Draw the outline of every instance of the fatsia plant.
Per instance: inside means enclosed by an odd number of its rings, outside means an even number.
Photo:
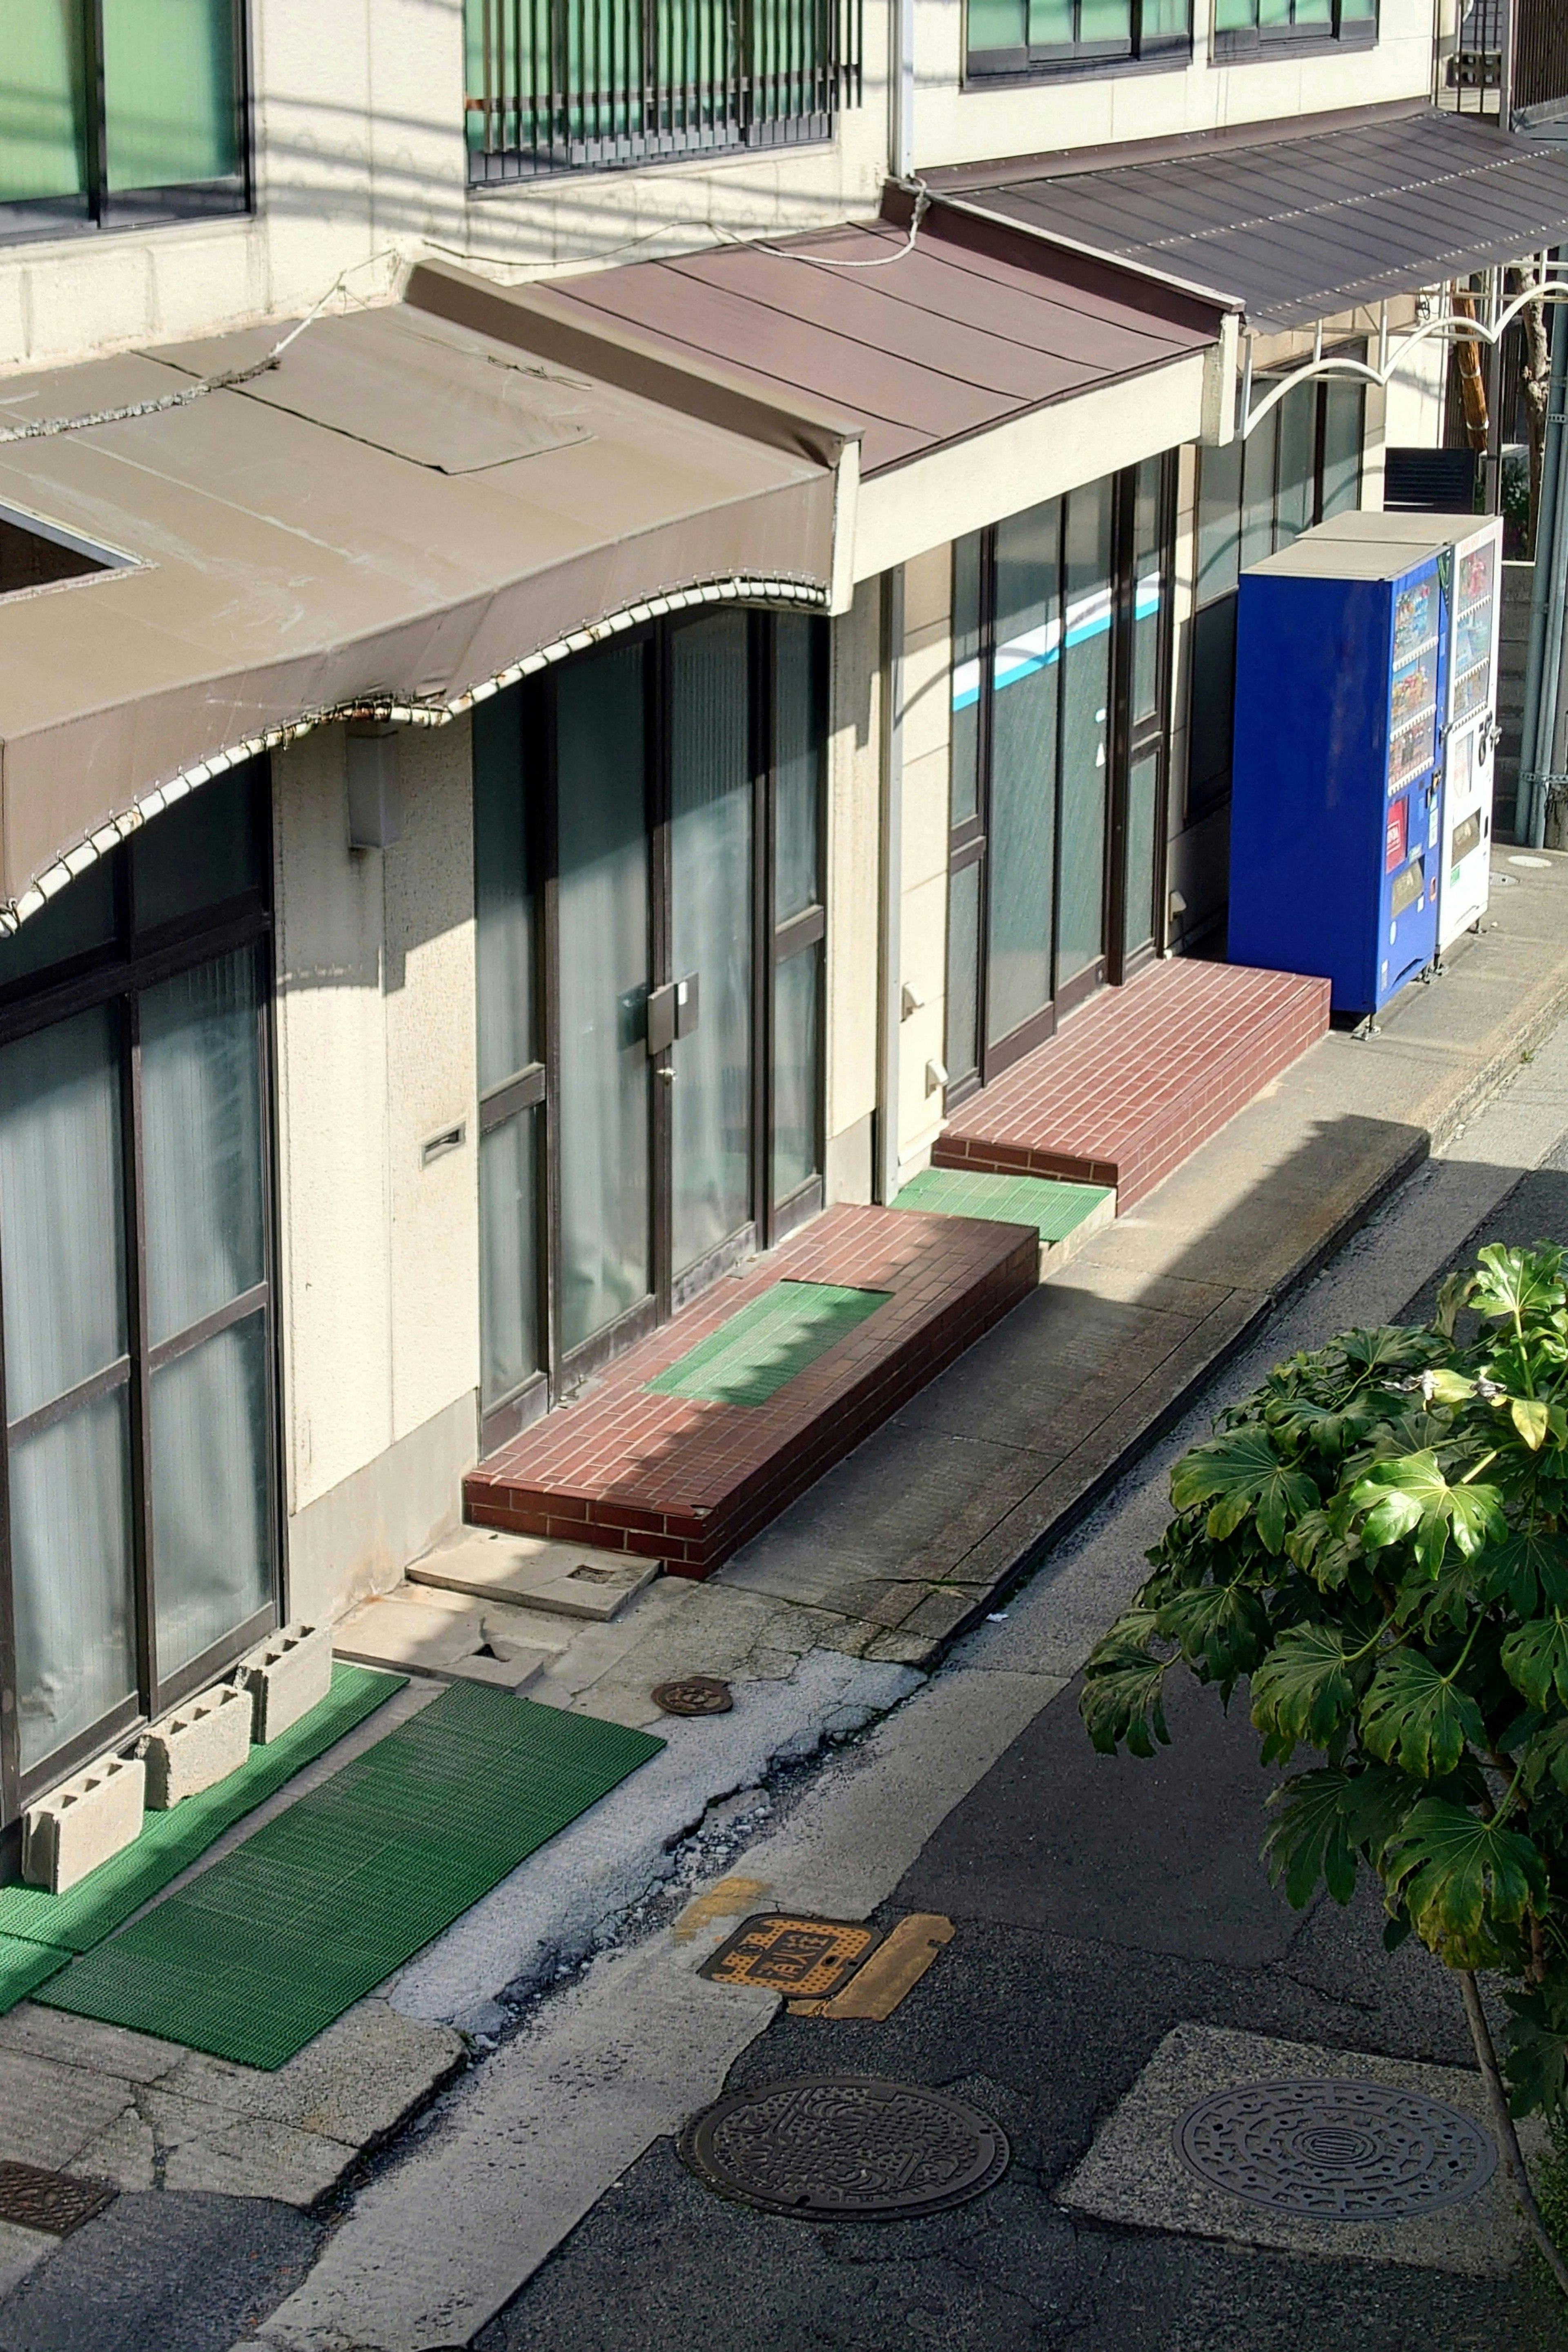
[[[1390,1949],[1412,1933],[1457,1976],[1506,2166],[1531,2230],[1565,2294],[1568,2273],[1541,2219],[1521,2157],[1513,2118],[1535,2112],[1568,2126],[1568,1296],[1563,1249],[1544,1244],[1528,1251],[1494,1244],[1443,1286],[1431,1326],[1355,1331],[1280,1364],[1173,1470],[1171,1523],[1150,1556],[1154,1573],[1089,1661],[1080,1707],[1096,1748],[1147,1757],[1169,1738],[1162,1699],[1166,1676],[1180,1665],[1229,1700],[1243,1683],[1265,1760],[1298,1767],[1275,1794],[1264,1853],[1271,1874],[1298,1908],[1322,1888],[1344,1905],[1364,1866],[1381,1880]],[[1479,1970],[1502,1978],[1510,2031],[1500,2068],[1476,1981]]]

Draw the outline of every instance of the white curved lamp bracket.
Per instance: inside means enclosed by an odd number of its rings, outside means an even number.
[[[1245,416],[1237,436],[1245,441],[1259,423],[1300,383],[1331,377],[1365,382],[1385,389],[1418,342],[1439,337],[1450,341],[1473,341],[1495,347],[1514,320],[1533,301],[1555,302],[1568,300],[1568,278],[1550,278],[1519,294],[1500,310],[1493,324],[1451,311],[1436,315],[1400,337],[1396,349],[1391,349],[1385,327],[1380,331],[1380,366],[1340,355],[1318,356],[1271,384],[1269,391],[1255,406],[1250,403],[1251,366],[1248,359],[1241,390]]]

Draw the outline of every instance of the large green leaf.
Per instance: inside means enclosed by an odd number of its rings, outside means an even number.
[[[1510,2111],[1518,2117],[1533,2113],[1560,2114],[1568,2104],[1568,1990],[1558,1979],[1547,1985],[1503,1994],[1512,2015],[1505,2071],[1509,2082]]]
[[[1479,1251],[1479,1274],[1468,1303],[1486,1318],[1525,1317],[1544,1314],[1563,1304],[1565,1293],[1561,1273],[1563,1252],[1554,1245],[1543,1244],[1531,1251],[1494,1243]]]
[[[1274,1883],[1281,1884],[1293,1908],[1305,1907],[1321,1879],[1335,1900],[1344,1905],[1353,1891],[1359,1853],[1364,1851],[1374,1866],[1387,1841],[1408,1813],[1417,1792],[1405,1775],[1375,1765],[1352,1772],[1331,1767],[1294,1777],[1268,1800],[1278,1818],[1264,1844],[1264,1857]]]
[[[1360,1533],[1368,1550],[1380,1549],[1413,1534],[1417,1559],[1428,1574],[1436,1574],[1450,1534],[1458,1550],[1469,1557],[1488,1541],[1501,1542],[1508,1533],[1498,1489],[1489,1485],[1448,1482],[1434,1452],[1426,1450],[1374,1463],[1350,1494],[1352,1508],[1368,1513]]]
[[[1559,1611],[1550,1618],[1535,1618],[1512,1632],[1501,1644],[1500,1658],[1504,1672],[1531,1705],[1544,1713],[1556,1702],[1568,1705],[1568,1622]]]
[[[1157,1633],[1178,1643],[1184,1657],[1199,1672],[1201,1679],[1218,1682],[1227,1697],[1238,1676],[1251,1671],[1261,1656],[1268,1638],[1268,1617],[1258,1593],[1239,1582],[1184,1588],[1164,1599],[1157,1613]]]
[[[1425,1780],[1445,1777],[1457,1768],[1468,1744],[1485,1748],[1487,1729],[1476,1701],[1441,1675],[1433,1662],[1419,1651],[1402,1646],[1386,1653],[1360,1707],[1359,1728],[1362,1745],[1384,1763],[1397,1762],[1405,1771]]]
[[[1168,1663],[1156,1656],[1150,1646],[1156,1631],[1154,1612],[1134,1609],[1117,1622],[1086,1663],[1084,1685],[1079,1698],[1079,1710],[1096,1750],[1112,1755],[1123,1739],[1132,1754],[1147,1759],[1154,1754],[1154,1741],[1170,1744],[1163,1704],[1163,1685]]]
[[[1534,1616],[1543,1596],[1549,1607],[1568,1608],[1568,1539],[1555,1533],[1525,1530],[1510,1536],[1502,1544],[1487,1547],[1477,1558],[1477,1598],[1483,1605],[1501,1601],[1521,1619]]]
[[[1452,1338],[1458,1314],[1469,1302],[1476,1285],[1476,1275],[1467,1270],[1460,1270],[1449,1275],[1439,1286],[1434,1325],[1435,1329],[1445,1340]]]
[[[1256,1425],[1231,1430],[1194,1448],[1173,1467],[1171,1484],[1172,1502],[1179,1512],[1210,1502],[1207,1532],[1214,1541],[1224,1541],[1255,1512],[1258,1534],[1269,1553],[1279,1554],[1291,1519],[1318,1507],[1321,1498],[1315,1481],[1305,1472],[1285,1465],[1267,1430]]]
[[[1347,1658],[1344,1634],[1328,1624],[1310,1623],[1288,1629],[1251,1677],[1251,1719],[1263,1737],[1264,1759],[1286,1762],[1302,1741],[1326,1750],[1349,1723],[1358,1695],[1357,1679]]]
[[[1548,1901],[1547,1864],[1530,1838],[1497,1822],[1483,1821],[1461,1805],[1428,1797],[1417,1804],[1391,1842],[1386,1876],[1391,1891],[1404,1904],[1422,1941],[1453,1968],[1492,1966],[1500,1956],[1498,1929],[1518,1927],[1529,1910],[1544,1911]]]

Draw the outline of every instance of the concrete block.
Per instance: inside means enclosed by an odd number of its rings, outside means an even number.
[[[407,1580],[515,1605],[597,1622],[609,1621],[660,1572],[659,1561],[556,1540],[466,1528],[408,1567]]]
[[[110,1757],[72,1778],[25,1814],[22,1866],[26,1882],[61,1893],[133,1841],[142,1827],[146,1773],[142,1759]]]
[[[247,1654],[236,1671],[234,1680],[250,1692],[254,1708],[252,1738],[259,1745],[274,1739],[329,1694],[333,1643],[330,1628],[296,1622],[279,1630]]]
[[[227,1682],[211,1688],[153,1727],[145,1738],[146,1803],[151,1810],[165,1810],[225,1778],[247,1759],[255,1706],[250,1691]]]

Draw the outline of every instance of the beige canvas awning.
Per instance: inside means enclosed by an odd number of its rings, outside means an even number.
[[[640,373],[637,352],[606,346],[605,374],[542,358],[510,340],[494,291],[456,272],[423,270],[400,304],[310,322],[272,368],[192,400],[194,384],[261,362],[283,332],[276,326],[0,383],[0,525],[28,527],[112,557],[110,568],[0,595],[0,925],[7,927],[124,833],[222,767],[355,709],[437,722],[505,680],[658,610],[726,597],[827,608],[847,591],[858,435],[807,403],[768,402],[707,367]],[[37,420],[101,418],[39,437],[13,437]],[[490,331],[447,314],[470,300]]]

